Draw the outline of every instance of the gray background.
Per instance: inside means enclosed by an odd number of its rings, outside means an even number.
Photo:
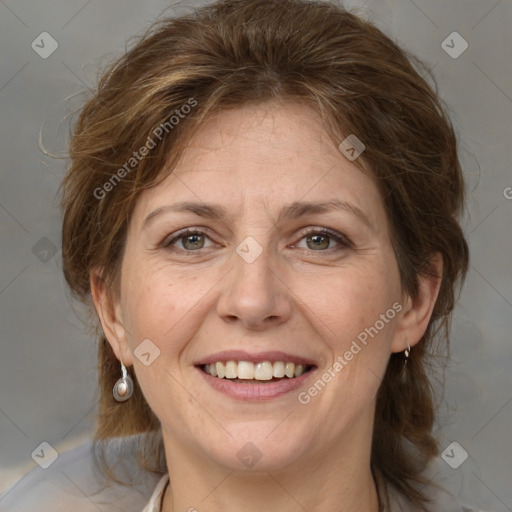
[[[0,2],[0,141],[1,147],[0,230],[0,493],[36,464],[30,455],[43,440],[61,452],[82,442],[91,435],[96,404],[96,345],[77,317],[68,298],[61,271],[60,244],[60,220],[57,191],[67,163],[43,155],[37,146],[40,133],[49,152],[65,152],[68,123],[64,121],[83,99],[83,91],[95,83],[99,67],[123,51],[127,38],[144,30],[170,3],[166,1],[100,0],[4,0]],[[469,1],[374,0],[344,3],[374,22],[396,41],[428,63],[438,82],[440,95],[447,103],[460,140],[460,153],[469,186],[469,211],[464,221],[472,256],[470,271],[453,321],[452,361],[446,375],[446,393],[438,428],[444,449],[455,440],[468,454],[467,460],[454,470],[440,459],[440,470],[455,492],[482,507],[498,511],[512,510],[511,416],[512,412],[511,359],[512,306],[510,217],[512,209],[512,178],[509,161],[512,119],[511,0]],[[30,45],[43,32],[47,32],[59,43],[56,52],[43,60]],[[468,49],[455,59],[449,56],[441,44],[455,30],[468,42]],[[202,2],[183,1],[177,13]],[[453,445],[447,452],[459,458],[465,453]]]

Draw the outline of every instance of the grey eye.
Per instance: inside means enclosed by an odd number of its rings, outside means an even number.
[[[315,250],[322,249],[328,249],[329,247],[331,237],[327,235],[315,234],[317,235],[312,235],[305,237],[307,241],[308,248]],[[309,243],[310,240],[313,243]]]
[[[205,236],[202,234],[189,234],[181,237],[180,240],[184,248],[188,250],[195,250],[203,248],[205,243]]]

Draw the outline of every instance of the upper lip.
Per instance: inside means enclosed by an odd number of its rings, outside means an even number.
[[[205,357],[194,363],[197,366],[219,362],[236,361],[246,361],[256,363],[266,361],[274,362],[277,361],[288,362],[312,366],[316,366],[313,360],[288,353],[280,351],[270,351],[254,353],[249,353],[242,350],[225,350]]]

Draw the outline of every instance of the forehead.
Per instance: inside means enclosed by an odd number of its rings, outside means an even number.
[[[245,171],[255,166],[261,171],[265,168],[287,171],[290,164],[297,165],[300,160],[303,164],[298,171],[308,168],[313,163],[315,167],[324,169],[344,160],[327,134],[322,124],[319,114],[311,107],[305,104],[295,103],[270,102],[259,105],[248,105],[224,111],[207,120],[196,133],[182,159],[180,171],[185,172],[188,166],[205,161],[225,162],[233,170],[240,169]]]
[[[223,204],[235,207],[240,203],[259,203],[271,207],[299,200],[306,201],[322,201],[336,198],[347,201],[359,208],[376,221],[385,213],[379,192],[372,179],[341,154],[335,143],[323,127],[319,114],[308,105],[284,103],[269,103],[260,105],[250,105],[221,112],[205,121],[191,139],[180,160],[170,175],[156,187],[144,191],[136,205],[136,217],[144,216],[154,209],[176,201],[192,200],[198,202]]]

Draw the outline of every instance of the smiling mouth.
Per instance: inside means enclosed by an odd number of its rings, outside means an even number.
[[[232,361],[205,364],[200,366],[201,370],[213,377],[239,383],[250,384],[260,384],[292,379],[299,377],[315,367],[311,365],[296,364],[291,362],[277,361],[274,362],[266,361],[255,363],[247,361]]]

